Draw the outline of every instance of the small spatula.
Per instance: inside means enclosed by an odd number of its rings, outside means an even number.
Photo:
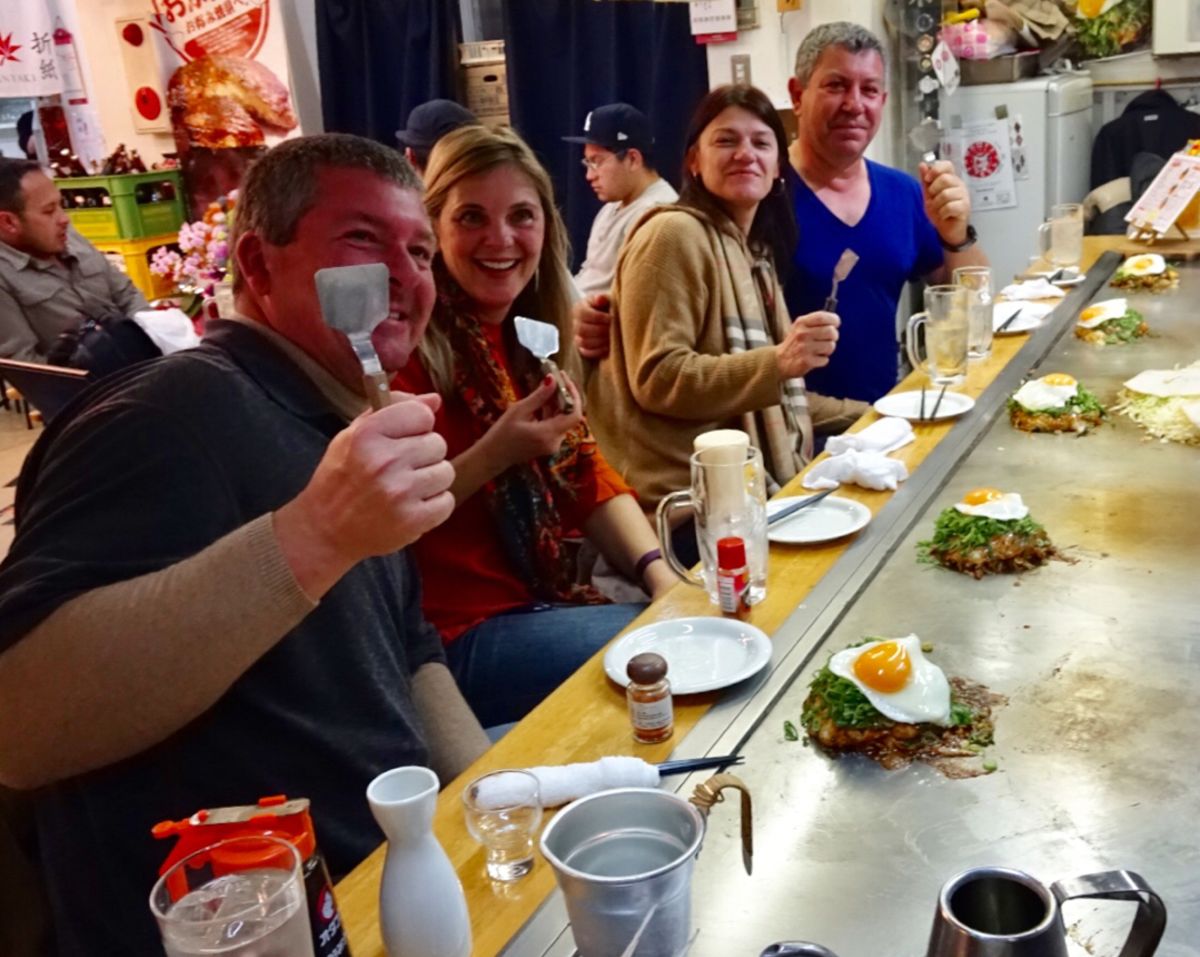
[[[837,306],[837,291],[840,283],[845,280],[860,258],[852,249],[847,248],[841,255],[835,266],[833,274],[831,292],[825,303],[825,311],[836,312]]]
[[[566,415],[574,411],[574,405],[571,395],[563,384],[561,372],[552,358],[560,349],[559,331],[554,325],[529,318],[517,316],[514,321],[518,342],[541,360],[542,373],[554,376],[557,386],[560,411]]]
[[[391,398],[388,376],[383,369],[371,339],[372,331],[387,317],[389,310],[389,272],[386,264],[371,264],[325,268],[314,273],[323,318],[330,327],[346,335],[362,367],[364,390],[372,408],[377,410],[390,404]]]

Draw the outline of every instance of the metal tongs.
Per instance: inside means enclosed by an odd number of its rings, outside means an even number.
[[[518,342],[540,360],[543,374],[553,376],[557,385],[559,408],[562,413],[568,414],[574,411],[574,403],[570,393],[564,385],[561,371],[551,357],[559,352],[560,345],[558,328],[551,324],[518,315],[515,319],[515,329]]]

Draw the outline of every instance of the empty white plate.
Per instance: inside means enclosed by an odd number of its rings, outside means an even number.
[[[933,421],[954,418],[970,410],[975,404],[972,398],[961,393],[946,391],[939,405],[937,400],[941,387],[930,387],[925,390],[924,405],[925,418],[921,419],[921,391],[909,391],[885,395],[874,403],[875,410],[881,415],[897,416],[913,421]],[[936,417],[932,415],[935,404],[939,406]]]
[[[998,334],[1007,335],[1028,332],[1041,326],[1045,318],[1054,308],[1052,304],[1037,302],[1006,301],[994,303],[993,312],[993,325]],[[1001,332],[999,328],[1017,312],[1021,314]]]
[[[871,519],[870,510],[863,504],[853,500],[831,495],[816,504],[802,509],[775,525],[768,524],[768,539],[773,542],[785,544],[809,544],[830,541],[862,529]],[[807,496],[778,498],[768,504],[768,520],[773,513]]]
[[[667,675],[673,694],[691,694],[724,688],[756,674],[770,661],[771,642],[763,631],[747,623],[731,618],[705,617],[686,617],[646,625],[625,635],[609,647],[604,658],[604,667],[608,677],[624,688],[628,684],[626,665],[633,656],[643,652],[653,652],[662,656],[668,663]]]

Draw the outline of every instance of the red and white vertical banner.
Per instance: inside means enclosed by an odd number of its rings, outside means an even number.
[[[45,0],[20,0],[0,6],[0,98],[30,98],[60,94],[63,86],[54,43],[54,19],[51,8]]]

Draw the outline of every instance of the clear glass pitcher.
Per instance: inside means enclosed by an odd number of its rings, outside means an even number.
[[[663,555],[669,566],[685,582],[705,588],[713,604],[719,604],[717,585],[717,541],[733,535],[744,540],[750,581],[745,601],[753,605],[765,598],[768,555],[765,471],[760,451],[753,447],[724,446],[702,449],[691,456],[691,488],[670,493],[660,502],[657,512],[657,528]],[[671,543],[672,516],[677,510],[692,508],[702,571],[700,575],[684,567],[673,551]]]

